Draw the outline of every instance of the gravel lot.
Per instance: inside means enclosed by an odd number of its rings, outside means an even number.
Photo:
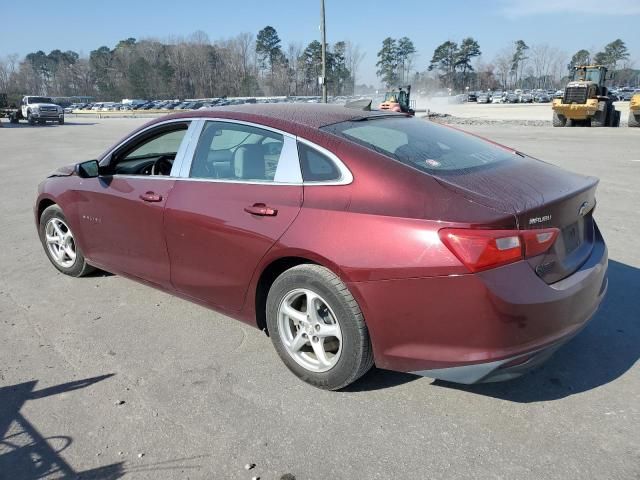
[[[279,479],[288,472],[299,479],[410,479],[435,478],[478,479],[640,479],[640,301],[640,255],[637,246],[639,232],[640,129],[602,129],[472,125],[463,127],[571,170],[601,177],[596,216],[610,248],[610,292],[599,314],[586,329],[539,370],[513,382],[463,387],[403,374],[374,370],[348,391],[334,393],[320,391],[297,380],[279,360],[268,338],[258,331],[216,313],[117,276],[103,275],[74,280],[57,273],[47,260],[38,241],[31,212],[37,183],[57,166],[91,158],[145,120],[72,118],[63,126],[0,128],[0,246],[0,479],[71,478],[119,479]]]

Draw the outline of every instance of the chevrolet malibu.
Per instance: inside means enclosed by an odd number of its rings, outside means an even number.
[[[372,366],[463,383],[508,380],[538,365],[585,326],[596,311],[607,289],[607,249],[593,217],[597,179],[572,173],[475,136],[401,114],[359,111],[333,105],[244,105],[170,115],[152,121],[112,146],[100,158],[59,169],[40,184],[34,210],[40,238],[49,260],[59,271],[77,278],[97,268],[125,276],[198,303],[266,331],[285,365],[301,379],[322,389],[341,389],[363,376]]]

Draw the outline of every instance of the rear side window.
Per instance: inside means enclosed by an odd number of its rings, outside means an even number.
[[[387,156],[430,174],[459,174],[467,171],[488,168],[504,162],[514,161],[514,153],[473,136],[423,120],[403,117],[395,118],[386,118],[343,122],[322,127],[323,130],[333,133]]]
[[[339,180],[341,176],[340,171],[332,160],[322,153],[317,150],[298,141],[298,150],[302,172],[303,180],[313,182]]]
[[[282,135],[271,131],[247,125],[213,121],[208,121],[202,132],[194,155],[190,173],[190,178],[200,178],[224,180],[273,182],[281,155],[284,139]]]

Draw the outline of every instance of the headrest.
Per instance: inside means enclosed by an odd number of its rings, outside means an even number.
[[[265,161],[263,147],[260,145],[249,144],[240,146],[236,150],[234,156],[234,173],[236,178],[243,179],[254,179],[261,180],[265,179]]]

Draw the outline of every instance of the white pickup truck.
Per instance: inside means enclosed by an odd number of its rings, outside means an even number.
[[[56,122],[61,125],[64,124],[64,111],[60,106],[56,105],[50,97],[34,96],[24,96],[17,111],[13,112],[10,118],[10,123],[17,123],[22,119],[27,120],[30,125],[35,125],[36,123],[43,124],[47,122]]]

